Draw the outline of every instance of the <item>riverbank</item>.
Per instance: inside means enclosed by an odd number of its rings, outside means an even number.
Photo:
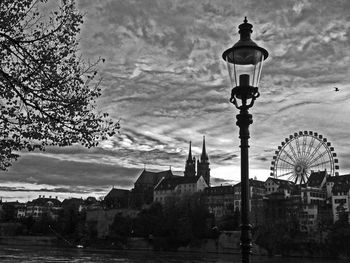
[[[55,247],[60,245],[60,241],[57,237],[51,236],[0,236],[0,245],[13,246],[53,246]]]
[[[225,263],[240,262],[241,258],[240,254],[199,253],[159,251],[127,250],[121,250],[101,249],[89,248],[85,249],[54,247],[49,249],[45,246],[4,246],[0,245],[0,254],[1,262],[22,263],[38,263],[57,262],[68,263],[72,262],[81,263],[91,262],[95,263],[106,262],[135,263],[152,263],[156,262],[161,263],[166,263],[170,262],[177,263],[184,263],[188,262],[197,263]],[[252,255],[252,262],[267,263],[294,263],[297,261],[301,263],[348,263],[349,261],[344,259],[340,260],[330,259],[300,258],[293,258],[277,256],[273,257],[261,256]]]
[[[99,239],[91,241],[87,244],[83,244],[86,248],[97,249],[128,250],[153,251],[167,251],[195,253],[207,253],[230,254],[240,254],[239,239],[239,233],[233,232],[228,233],[224,233],[217,238],[219,239],[204,239],[196,240],[185,246],[181,246],[176,248],[172,248],[165,238],[143,238],[135,237],[129,238],[123,243],[110,240],[103,240]],[[56,236],[0,236],[0,245],[13,246],[30,246],[69,247],[77,247],[78,244],[68,243]],[[254,254],[261,255],[267,255],[267,252],[258,247],[254,246]]]
[[[154,238],[150,239],[133,237],[128,239],[126,243],[114,242],[110,240],[96,240],[83,248],[85,250],[89,250],[93,251],[98,250],[129,251],[170,252],[193,253],[204,254],[202,253],[227,255],[234,254],[240,254],[239,239],[239,233],[227,233],[223,235],[220,235],[218,239],[203,239],[192,242],[186,246],[182,246],[175,249],[167,249],[169,248],[164,239],[160,238]],[[15,247],[23,246],[24,247],[44,247],[61,248],[63,247],[78,248],[77,244],[69,244],[55,236],[0,236],[0,245],[4,246]],[[280,255],[287,258],[324,258],[322,259],[337,258],[347,259],[349,258],[342,255],[335,256],[328,254],[319,247],[313,247],[311,246],[305,247],[300,244],[293,249],[287,249]],[[268,252],[264,249],[258,246],[254,245],[252,251],[255,256],[268,256]]]

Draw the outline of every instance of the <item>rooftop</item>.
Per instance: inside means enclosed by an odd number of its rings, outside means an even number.
[[[249,181],[249,185],[253,187],[260,188],[264,188],[265,190],[265,183],[264,181],[260,181],[255,179],[250,178]],[[241,182],[240,182],[235,185],[233,186],[236,187],[241,185]]]
[[[112,198],[117,198],[124,197],[129,196],[127,195],[131,192],[128,190],[115,188],[113,187],[110,191],[105,197],[105,199]]]
[[[275,183],[279,185],[293,185],[295,184],[291,181],[280,179],[272,177],[270,177],[265,181],[271,180]]]
[[[200,177],[196,176],[192,177],[176,176],[171,176],[173,177],[163,178],[155,188],[156,191],[163,190],[174,190],[177,185],[186,184],[190,184],[197,183],[197,182]]]
[[[50,203],[52,203],[53,206],[61,206],[61,201],[60,201],[56,198],[50,198],[40,197],[36,199],[35,199],[30,202],[26,203],[29,205],[44,206],[45,206],[49,204]]]
[[[308,179],[308,183],[307,181],[308,186],[313,187],[321,187],[321,185],[324,180],[324,179],[327,175],[326,171],[319,171],[317,172],[311,172],[311,174],[309,178]]]
[[[327,182],[335,182],[333,183],[342,182],[349,182],[350,184],[350,174],[346,174],[344,175],[334,176],[330,176],[327,178]]]
[[[159,181],[161,178],[166,177],[164,178],[170,177],[174,176],[173,175],[171,170],[162,171],[160,172],[156,172],[146,171],[146,169],[144,169],[141,174],[138,178],[135,183],[135,185],[142,184],[151,185],[155,186]]]

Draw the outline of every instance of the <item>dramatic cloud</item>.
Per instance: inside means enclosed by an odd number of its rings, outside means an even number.
[[[104,186],[109,186],[118,185],[124,187],[130,187],[134,183],[136,173],[141,169],[135,169],[122,167],[116,164],[97,163],[82,159],[81,161],[74,160],[65,160],[70,157],[68,156],[49,157],[41,154],[36,155],[32,154],[23,156],[8,172],[2,174],[1,180],[6,181],[14,180],[15,181],[41,184],[54,185],[85,186],[91,187]],[[93,155],[88,159],[95,159],[95,155]]]
[[[301,130],[316,131],[329,139],[338,154],[341,174],[350,173],[349,142],[350,115],[350,15],[350,1],[249,1],[139,0],[127,1],[117,0],[101,1],[85,0],[79,2],[79,9],[86,14],[81,36],[81,52],[87,59],[105,58],[106,62],[101,68],[103,96],[99,102],[100,108],[109,112],[114,119],[120,121],[122,127],[120,134],[103,143],[97,148],[88,150],[78,146],[62,149],[53,148],[42,154],[26,154],[6,173],[2,173],[0,181],[51,185],[53,189],[60,187],[67,189],[78,187],[107,189],[111,185],[130,189],[142,169],[167,170],[170,166],[176,174],[183,174],[190,139],[193,146],[193,153],[197,156],[201,153],[202,136],[205,135],[214,185],[239,180],[240,154],[238,132],[235,115],[239,112],[228,101],[230,90],[226,66],[221,57],[222,52],[238,40],[238,26],[246,15],[253,26],[253,40],[268,50],[270,55],[263,69],[259,97],[251,111],[254,122],[251,126],[250,155],[251,176],[263,180],[269,176],[270,163],[275,150],[286,137]],[[334,87],[338,87],[340,91],[335,93]]]

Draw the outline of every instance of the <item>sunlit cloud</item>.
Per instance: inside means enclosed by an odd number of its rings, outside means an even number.
[[[264,66],[259,90],[261,94],[251,111],[254,121],[250,128],[250,175],[264,181],[270,174],[269,168],[275,150],[286,137],[300,130],[315,131],[327,137],[338,154],[341,174],[350,173],[350,143],[348,133],[350,126],[350,86],[350,18],[347,13],[350,8],[350,2],[344,1],[219,1],[148,1],[99,1],[86,0],[78,2],[80,10],[86,14],[81,36],[81,49],[83,56],[89,59],[105,58],[106,62],[99,69],[102,80],[103,95],[99,101],[99,109],[109,112],[112,118],[120,121],[121,129],[119,134],[102,143],[96,148],[88,150],[79,146],[67,148],[51,148],[45,153],[24,153],[22,158],[6,173],[2,173],[0,181],[21,182],[50,185],[55,189],[59,187],[89,187],[105,189],[112,185],[130,189],[142,169],[167,170],[171,166],[174,172],[182,176],[188,151],[189,141],[192,141],[194,156],[200,156],[203,135],[205,135],[210,162],[213,184],[237,183],[240,179],[240,144],[236,119],[237,110],[229,103],[230,87],[226,66],[221,57],[222,52],[238,40],[238,26],[246,15],[253,26],[253,40],[268,49],[270,55]],[[340,91],[334,93],[334,87],[338,87]]]

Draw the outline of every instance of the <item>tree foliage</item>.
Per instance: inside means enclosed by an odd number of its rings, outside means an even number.
[[[213,220],[206,206],[201,201],[199,195],[195,194],[194,195],[172,200],[167,203],[164,207],[159,203],[153,203],[148,209],[142,210],[134,220],[132,229],[135,236],[148,238],[152,237],[156,240],[162,240],[163,244],[153,245],[162,247],[162,249],[170,249],[187,245],[192,241],[203,238],[209,238],[213,237],[212,227],[211,223]]]
[[[241,219],[241,215],[239,210],[237,207],[233,214],[224,215],[221,219],[221,220],[217,222],[218,226],[220,230],[229,231],[233,231],[240,230]]]
[[[78,37],[83,16],[76,9],[75,0],[50,1],[45,0],[23,0],[19,1],[4,0],[0,2],[0,169],[5,170],[19,156],[18,152],[25,149],[31,151],[36,149],[43,150],[49,145],[67,146],[78,142],[87,147],[92,147],[97,145],[99,141],[113,135],[119,127],[119,123],[115,123],[110,120],[107,113],[98,113],[96,106],[96,99],[100,98],[101,92],[99,82],[96,78],[96,66],[105,60],[99,59],[93,63],[83,61],[79,51]],[[49,5],[55,5],[51,11],[47,11]]]
[[[115,217],[113,222],[111,226],[110,227],[110,237],[116,241],[122,242],[125,243],[127,239],[127,237],[129,237],[132,230],[132,220],[128,217],[124,217],[118,214]]]

